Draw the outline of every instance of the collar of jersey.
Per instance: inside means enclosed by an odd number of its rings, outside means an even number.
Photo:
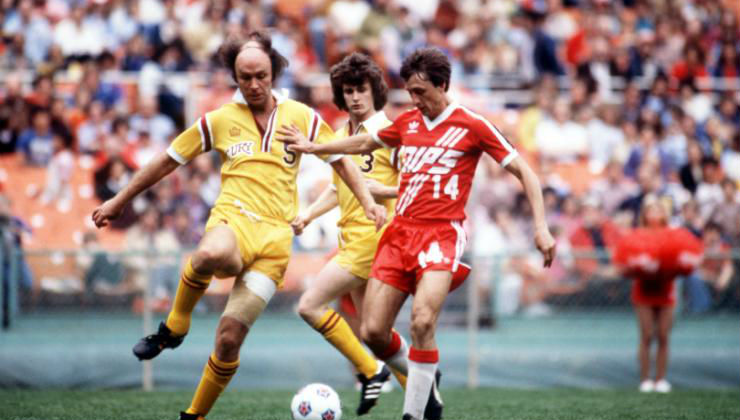
[[[276,100],[276,104],[279,105],[288,99],[288,93],[286,89],[276,90],[273,89],[271,92],[273,96],[274,96]],[[248,105],[246,100],[239,89],[236,90],[231,99],[236,103]]]
[[[453,101],[445,108],[445,110],[441,113],[433,120],[429,120],[426,116],[422,114],[423,120],[428,131],[432,130],[437,126],[446,120],[451,114],[459,105],[457,102]]]
[[[388,120],[383,110],[377,112],[367,119],[359,124],[359,127],[364,127],[368,133],[375,133],[385,127]],[[348,133],[351,135],[353,133]]]

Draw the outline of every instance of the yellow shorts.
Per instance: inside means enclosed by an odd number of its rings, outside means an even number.
[[[368,280],[377,248],[378,242],[385,228],[377,233],[374,226],[360,225],[349,225],[341,228],[339,234],[339,250],[337,254],[333,259],[338,265],[352,274],[363,279]]]
[[[245,266],[245,271],[261,273],[274,281],[278,289],[282,287],[284,276],[291,254],[293,235],[292,227],[287,223],[257,215],[245,215],[234,209],[217,207],[212,209],[205,228],[206,232],[216,226],[221,225],[227,225],[235,233],[239,250]]]

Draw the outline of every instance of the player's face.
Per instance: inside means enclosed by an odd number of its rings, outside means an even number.
[[[365,81],[360,85],[343,85],[343,96],[349,112],[352,116],[357,118],[361,121],[363,121],[374,113],[374,104],[371,85],[370,85],[369,81]]]
[[[413,105],[421,111],[427,118],[434,119],[443,111],[447,104],[445,91],[442,86],[434,86],[428,79],[425,74],[415,73],[405,82],[405,87],[411,97]]]
[[[253,47],[248,44],[237,56],[235,67],[238,87],[249,105],[253,107],[260,108],[265,107],[268,103],[271,97],[272,83],[271,63],[268,55],[258,47]]]

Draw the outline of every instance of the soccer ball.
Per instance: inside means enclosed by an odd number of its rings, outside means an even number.
[[[318,383],[314,383],[301,388],[292,399],[291,406],[292,418],[295,420],[341,420],[341,404],[338,394],[330,387],[326,385]]]

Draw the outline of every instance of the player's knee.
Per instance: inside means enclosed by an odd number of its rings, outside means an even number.
[[[191,259],[193,267],[196,271],[205,273],[214,271],[218,269],[224,269],[224,266],[228,260],[230,255],[230,251],[222,247],[210,246],[208,247],[201,247],[196,250]]]
[[[301,297],[298,304],[298,312],[301,317],[307,322],[312,325],[319,321],[322,313],[320,306],[315,304],[315,303],[308,294],[304,293]]]
[[[435,322],[434,314],[430,311],[424,310],[417,310],[412,313],[412,317],[410,329],[411,336],[418,340],[426,338],[429,336],[434,334]]]
[[[239,351],[247,332],[246,325],[243,331],[230,330],[220,331],[216,340],[216,355],[220,360],[229,361],[238,359]]]
[[[369,345],[373,349],[386,347],[389,342],[389,331],[381,326],[380,323],[368,322],[362,322],[360,329],[360,334],[363,341]]]
[[[650,344],[652,340],[654,335],[652,331],[648,330],[643,330],[640,335],[640,339],[642,344],[644,345],[648,345]]]
[[[668,339],[669,341],[668,333],[660,332],[657,337],[657,341],[659,346],[664,347],[668,345]]]

